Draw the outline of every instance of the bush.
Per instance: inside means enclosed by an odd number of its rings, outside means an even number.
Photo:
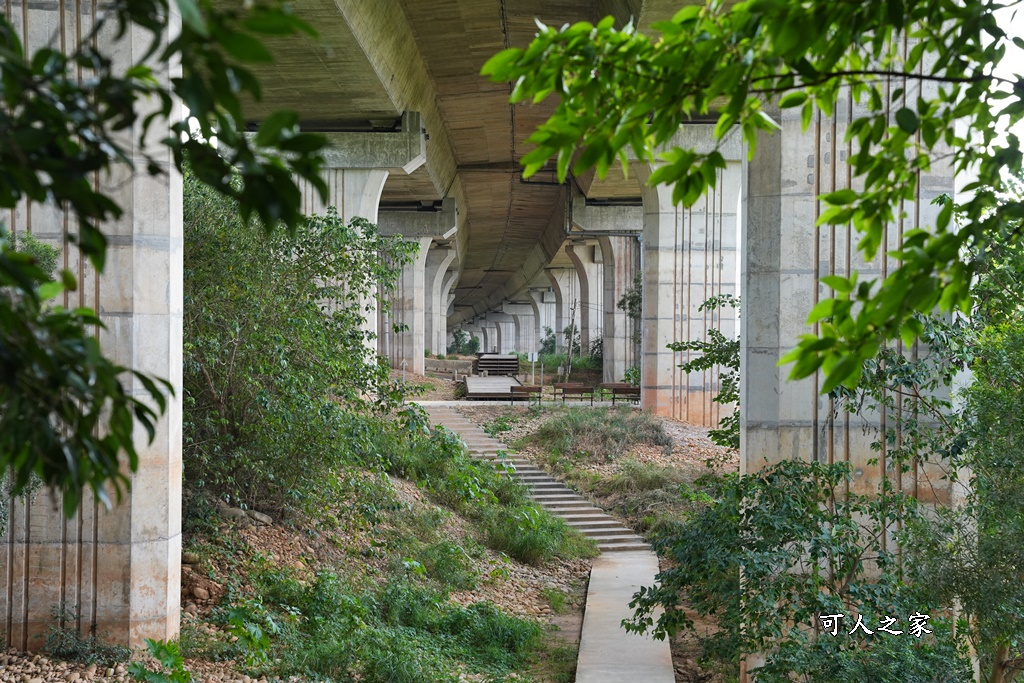
[[[505,511],[501,511],[491,516],[487,523],[487,542],[492,549],[503,552],[524,563],[539,565],[554,558],[591,557],[596,555],[596,544],[568,527],[563,520],[554,517],[542,509],[532,506],[523,506]]]
[[[415,246],[380,234],[375,226],[359,218],[346,225],[331,208],[325,216],[308,218],[292,238],[279,232],[269,236],[242,222],[235,205],[199,183],[186,169],[184,214],[185,300],[183,376],[183,460],[187,485],[273,512],[315,500],[323,483],[346,454],[348,411],[369,411],[395,405],[402,393],[366,343],[362,302],[376,287],[379,294],[390,290]]]
[[[554,419],[548,420],[538,428],[534,434],[526,438],[523,442],[537,445],[555,455],[585,455],[593,459],[609,461],[622,456],[636,445],[649,444],[670,448],[673,442],[658,420],[647,413],[636,411],[629,408],[571,408]]]

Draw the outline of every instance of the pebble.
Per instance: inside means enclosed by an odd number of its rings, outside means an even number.
[[[197,586],[192,588],[192,593],[194,597],[200,600],[209,600],[210,594],[208,590],[201,587]]]

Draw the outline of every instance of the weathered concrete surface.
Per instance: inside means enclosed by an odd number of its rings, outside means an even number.
[[[147,149],[136,143],[128,148],[136,168],[146,169],[145,150],[165,172],[160,176],[136,175],[124,164],[102,177],[103,187],[124,210],[123,217],[102,226],[109,239],[106,272],[100,278],[75,248],[64,247],[67,237],[77,231],[75,220],[52,205],[20,205],[2,218],[16,234],[28,233],[64,251],[59,268],[67,267],[80,280],[77,292],[65,292],[59,303],[67,307],[88,306],[98,311],[106,327],[100,331],[101,348],[114,362],[169,380],[176,389],[149,445],[141,428],[135,432],[140,462],[129,494],[110,512],[88,499],[72,520],[63,518],[61,500],[42,491],[26,500],[12,499],[8,531],[0,540],[0,642],[22,649],[39,649],[50,625],[57,625],[50,611],[63,604],[80,616],[64,625],[98,632],[110,640],[141,647],[145,638],[172,639],[179,630],[181,515],[182,221],[182,181],[166,148],[152,143]],[[58,46],[74,47],[76,39],[91,32],[91,13],[59,12],[56,6],[35,5],[24,15],[25,2],[7,6],[13,26],[25,28],[24,42],[29,50]],[[145,39],[131,27],[123,40],[115,43],[111,30],[102,32],[97,41],[119,65],[140,58]],[[130,377],[121,378],[130,394],[143,394],[143,387]],[[156,77],[166,82],[170,74],[157,66]],[[164,135],[154,130],[153,143]]]
[[[657,641],[649,636],[627,633],[621,626],[621,621],[633,615],[628,605],[634,593],[642,586],[652,586],[658,569],[657,556],[651,551],[632,551],[617,553],[605,553],[594,560],[589,583],[577,665],[576,683],[675,683],[669,641]]]
[[[620,236],[599,237],[604,259],[603,296],[604,334],[604,349],[603,382],[622,382],[627,369],[639,365],[639,344],[634,338],[639,332],[639,321],[634,321],[618,305],[629,288],[633,286],[635,277],[639,272],[640,245],[636,237]]]
[[[796,344],[799,335],[816,330],[806,324],[807,314],[819,300],[832,294],[818,279],[824,275],[859,272],[861,281],[885,277],[892,264],[884,254],[895,248],[904,231],[922,225],[933,225],[939,207],[931,203],[938,194],[955,192],[952,171],[938,162],[918,184],[915,200],[903,202],[906,217],[885,228],[882,248],[873,263],[865,263],[856,250],[857,234],[844,227],[815,229],[816,220],[824,209],[816,195],[850,187],[849,146],[844,142],[851,109],[856,117],[860,115],[843,96],[834,119],[816,118],[807,133],[802,133],[798,114],[787,110],[771,113],[782,121],[782,130],[771,136],[759,136],[757,156],[746,165],[743,220],[743,309],[741,405],[741,470],[750,472],[785,459],[851,463],[854,475],[853,490],[873,493],[884,476],[894,476],[896,486],[924,498],[948,496],[948,485],[935,479],[928,485],[925,479],[932,473],[923,466],[908,474],[886,472],[886,450],[872,451],[870,444],[877,440],[883,417],[869,414],[851,418],[843,413],[835,414],[836,405],[820,392],[822,373],[800,381],[788,381],[789,367],[777,367],[778,360]]]
[[[689,208],[675,205],[671,200],[672,189],[665,186],[651,187],[646,184],[652,170],[648,165],[637,165],[638,175],[643,185],[644,226],[643,231],[643,293],[641,406],[659,414],[708,426],[717,424],[720,407],[711,400],[718,388],[717,370],[687,375],[678,366],[690,359],[690,353],[676,353],[665,348],[670,342],[707,338],[707,328],[715,327],[727,337],[736,337],[736,321],[731,309],[715,312],[699,311],[701,304],[710,297],[723,294],[738,294],[737,252],[739,228],[738,213],[742,177],[741,146],[735,137],[722,143],[720,150],[728,162],[727,169],[719,172],[716,187]],[[711,125],[688,126],[678,138],[678,144],[695,147],[699,151],[711,149]]]

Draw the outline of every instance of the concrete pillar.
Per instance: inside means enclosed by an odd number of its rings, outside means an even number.
[[[446,316],[446,298],[444,290],[444,279],[450,265],[456,256],[456,250],[448,248],[430,249],[427,255],[426,271],[425,318],[426,329],[424,346],[436,354],[445,354],[445,336],[444,329],[445,325],[442,321]]]
[[[647,182],[652,169],[645,165],[636,165],[641,183],[644,213],[643,236],[643,316],[641,354],[642,407],[660,414],[707,426],[715,426],[721,415],[721,408],[710,400],[718,391],[718,370],[687,375],[679,368],[691,355],[669,351],[666,347],[671,341],[706,339],[706,330],[713,326],[727,336],[737,335],[736,322],[731,311],[702,312],[697,310],[710,296],[737,293],[737,214],[742,175],[739,142],[725,143],[721,151],[729,161],[727,169],[720,171],[716,187],[689,208],[674,205],[671,199],[672,189],[666,186],[650,187]],[[685,145],[709,148],[711,144],[711,126],[697,125],[686,130]]]
[[[335,133],[323,133],[329,143],[323,154],[325,162],[321,175],[329,187],[327,202],[322,201],[316,189],[306,181],[299,181],[304,215],[323,214],[328,207],[335,206],[341,219],[347,223],[357,216],[377,224],[380,197],[391,169],[400,169],[405,173],[411,173],[426,161],[425,141],[418,112],[404,112],[401,132]],[[368,343],[381,351],[388,346],[387,342],[374,342],[383,332],[373,298],[362,304],[366,318],[364,329],[370,336]]]
[[[570,242],[564,248],[575,268],[579,294],[579,303],[577,311],[577,326],[580,331],[581,341],[581,352],[586,355],[592,342],[596,339],[603,337],[603,298],[604,294],[602,261],[603,257],[599,245],[592,241],[585,242]]]
[[[575,323],[578,330],[580,326],[579,317],[579,303],[578,282],[574,268],[547,268],[545,272],[554,294],[555,302],[555,324],[554,329],[558,347],[564,347],[566,343],[564,332],[565,328],[569,326],[572,305],[576,305]]]
[[[496,327],[494,323],[486,320],[481,320],[476,323],[480,331],[482,342],[480,351],[484,353],[492,353],[496,350],[498,342],[497,331]]]
[[[441,299],[441,307],[438,319],[438,325],[437,332],[440,339],[446,343],[449,337],[447,318],[454,300],[454,296],[451,292],[458,280],[460,274],[455,270],[451,270],[445,276],[442,286]]]
[[[493,311],[488,313],[486,317],[488,321],[493,323],[496,327],[498,336],[497,347],[499,353],[507,353],[519,349],[514,349],[518,336],[515,330],[515,321],[512,315],[499,311]]]
[[[639,271],[639,240],[635,237],[618,235],[598,237],[602,249],[604,273],[603,281],[604,289],[603,305],[604,309],[604,353],[603,378],[606,383],[623,381],[626,369],[639,365],[639,345],[633,338],[639,327],[617,304],[633,284],[635,276]]]
[[[550,328],[554,331],[557,325],[556,316],[557,305],[553,302],[544,300],[548,297],[554,299],[553,292],[548,292],[548,288],[538,289],[534,288],[529,291],[531,304],[534,309],[534,313],[536,322],[536,330],[538,349],[540,346],[540,340],[546,335],[546,328]]]
[[[432,237],[415,238],[419,250],[412,260],[403,267],[402,272],[390,302],[386,329],[381,330],[381,338],[384,342],[384,349],[392,368],[400,369],[404,361],[407,371],[418,374],[424,374],[424,355],[426,334],[426,266]]]
[[[532,305],[524,303],[505,303],[502,308],[503,312],[511,316],[515,335],[515,351],[528,354],[537,350],[537,325]]]
[[[417,259],[403,268],[401,282],[390,302],[388,317],[392,324],[380,332],[385,338],[386,355],[392,367],[398,369],[405,361],[407,369],[419,373],[423,372],[424,352],[427,347],[427,303],[434,293],[434,282],[428,282],[426,267],[431,243],[435,240],[450,240],[455,236],[457,219],[454,199],[445,199],[440,210],[430,211],[387,210],[380,213],[380,228],[382,233],[418,243],[420,248]],[[394,323],[401,327],[400,331],[395,331]]]
[[[851,104],[843,97],[834,120],[817,117],[806,134],[802,132],[798,112],[789,109],[770,113],[782,122],[782,131],[770,136],[759,136],[757,154],[745,169],[742,256],[743,300],[741,350],[741,470],[749,472],[784,459],[852,463],[854,491],[873,494],[886,473],[886,450],[874,451],[870,446],[884,426],[884,417],[869,413],[851,418],[820,393],[823,373],[796,382],[787,380],[791,367],[776,367],[779,358],[795,346],[799,335],[817,332],[805,323],[809,310],[832,292],[818,281],[823,275],[859,272],[861,281],[885,277],[892,263],[883,256],[898,245],[904,231],[920,225],[934,225],[939,208],[931,203],[940,193],[955,193],[953,173],[945,164],[935,163],[930,173],[917,183],[916,197],[901,207],[907,217],[885,227],[879,256],[871,263],[865,263],[855,248],[859,236],[848,228],[814,228],[817,218],[825,208],[815,195],[848,187],[849,147],[844,143]],[[924,477],[930,466],[908,473],[893,473],[895,484],[926,502],[948,496],[948,489],[936,476],[928,486]],[[893,347],[904,350],[899,341]]]
[[[27,498],[7,499],[9,517],[6,531],[0,537],[0,643],[22,649],[39,649],[50,626],[63,626],[101,634],[111,642],[143,647],[145,638],[170,639],[178,635],[180,610],[181,498],[181,387],[183,290],[182,237],[182,182],[169,151],[156,142],[165,135],[156,125],[147,145],[137,143],[138,126],[123,137],[137,174],[125,163],[96,179],[124,211],[123,216],[102,226],[109,241],[104,275],[98,277],[76,248],[65,246],[68,235],[77,232],[76,220],[55,205],[22,203],[2,217],[14,234],[29,234],[64,251],[60,267],[70,269],[80,281],[78,291],[65,293],[57,302],[69,308],[87,306],[98,312],[106,327],[99,331],[102,352],[116,363],[169,380],[175,391],[149,445],[141,428],[136,433],[139,467],[123,500],[108,512],[88,495],[74,518],[64,519],[62,500],[43,491]],[[21,36],[28,52],[44,47],[73,49],[79,37],[90,34],[94,9],[39,5],[24,13],[27,3],[7,4],[8,19],[26,32]],[[115,40],[113,26],[97,35],[97,45],[117,63],[126,65],[142,57],[138,46],[149,43],[148,33],[130,25],[122,40]],[[78,616],[68,621],[56,621],[50,611],[63,604]],[[145,393],[139,382],[126,374],[120,378],[129,394]],[[164,173],[147,176],[147,152]],[[156,64],[155,76],[165,81],[174,74]],[[179,31],[173,14],[169,34]]]

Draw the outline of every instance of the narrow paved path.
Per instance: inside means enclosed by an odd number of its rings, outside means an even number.
[[[587,601],[581,637],[576,678],[576,683],[674,683],[674,675],[668,642],[628,633],[621,626],[622,620],[631,616],[629,601],[641,585],[653,585],[658,568],[657,558],[642,538],[546,473],[529,460],[510,451],[508,447],[456,412],[454,402],[425,402],[420,402],[434,424],[446,427],[461,437],[475,458],[494,461],[503,460],[515,466],[515,475],[530,488],[532,497],[551,513],[564,519],[569,525],[595,540],[602,553],[593,563],[587,594]]]

